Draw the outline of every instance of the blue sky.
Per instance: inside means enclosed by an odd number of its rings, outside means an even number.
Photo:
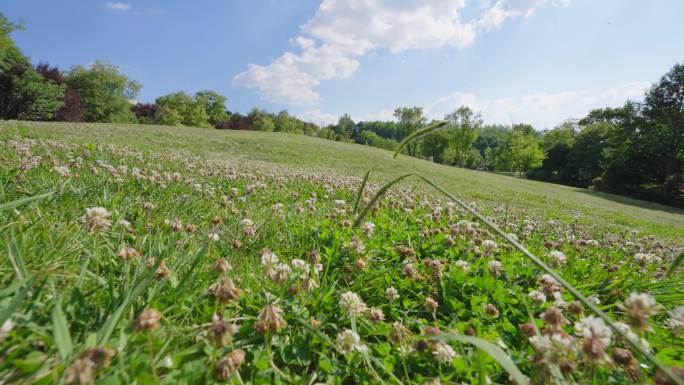
[[[593,107],[619,105],[627,98],[640,98],[645,88],[665,73],[674,63],[684,61],[684,1],[678,0],[322,0],[125,0],[114,2],[91,0],[4,0],[0,9],[10,20],[23,20],[26,30],[13,34],[16,41],[33,62],[46,61],[63,69],[101,59],[119,65],[123,72],[144,85],[138,99],[146,102],[168,92],[213,89],[228,96],[228,109],[247,112],[253,105],[273,111],[284,109],[319,124],[334,121],[340,114],[349,113],[357,120],[390,119],[394,107],[422,105],[427,115],[436,119],[464,104],[482,112],[486,121],[494,123],[530,122],[540,129],[552,127],[565,119],[580,117]]]

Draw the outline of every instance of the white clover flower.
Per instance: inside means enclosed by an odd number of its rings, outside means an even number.
[[[454,262],[455,266],[462,270],[462,271],[467,272],[469,269],[469,263],[466,261],[462,260],[458,260]]]
[[[362,343],[359,335],[350,329],[346,329],[339,333],[336,338],[336,344],[341,353],[346,354],[350,354],[354,352],[363,352],[366,350],[366,346]]]
[[[216,242],[217,241],[221,238],[220,237],[218,233],[210,233],[209,236],[209,240],[212,241]]]
[[[485,250],[485,251],[490,252],[494,251],[497,247],[497,245],[495,241],[487,239],[482,242],[482,245]]]
[[[304,260],[300,259],[293,259],[291,262],[292,268],[293,270],[299,278],[306,278],[309,274],[310,268],[309,266]]]
[[[68,167],[66,166],[57,166],[52,169],[56,172],[62,177],[67,178],[71,176],[70,171]]]
[[[652,327],[649,323],[649,318],[657,313],[660,308],[660,306],[652,296],[646,293],[642,293],[632,292],[623,303],[618,305],[619,308],[625,312],[625,315],[628,322],[633,328],[646,331],[653,331]]]
[[[366,310],[366,305],[360,297],[356,293],[348,291],[341,295],[339,305],[345,312],[351,316],[359,315]]]
[[[335,200],[334,202],[335,206],[340,207],[344,207],[346,206],[346,202],[343,200]]]
[[[669,318],[666,322],[666,326],[676,335],[680,336],[684,335],[684,306],[679,306],[668,312]]]
[[[268,271],[273,270],[276,264],[278,263],[279,259],[276,255],[269,250],[265,249],[262,253],[261,259],[261,263],[265,268]]]
[[[373,233],[375,228],[375,224],[373,222],[367,221],[369,222],[365,222],[361,228],[361,230],[365,236],[371,236]]]
[[[317,263],[313,265],[314,271],[317,273],[315,274],[320,274],[323,270],[323,264],[319,263]]]
[[[246,218],[241,221],[241,225],[244,227],[250,227],[254,225],[254,223],[251,219],[247,218]]]
[[[488,262],[488,267],[491,274],[497,277],[500,276],[501,272],[502,272],[503,266],[501,262],[496,260],[495,260]]]
[[[389,301],[394,301],[400,298],[398,291],[394,287],[390,287],[386,289],[385,293]]]
[[[546,302],[546,296],[542,292],[534,290],[535,291],[531,291],[528,295],[535,303],[540,305]]]
[[[575,324],[575,329],[578,334],[579,335],[586,339],[597,338],[602,342],[604,346],[608,346],[610,343],[612,335],[612,331],[605,323],[602,318],[593,316],[587,316]]]
[[[92,208],[87,208],[85,214],[82,218],[86,225],[87,230],[90,232],[109,229],[111,226],[111,219],[110,221],[111,214],[108,210],[102,207],[96,207]]]
[[[628,339],[635,341],[640,343],[643,348],[650,351],[650,346],[647,340],[638,336],[632,329],[630,326],[625,323],[619,321],[614,323],[622,332],[626,334]]]
[[[435,343],[432,349],[433,355],[436,361],[443,363],[451,363],[456,356],[456,352],[454,350],[451,346],[445,343],[440,341],[440,342]]]
[[[549,253],[550,266],[554,268],[557,268],[565,264],[566,260],[566,257],[564,253],[560,251],[554,250]]]

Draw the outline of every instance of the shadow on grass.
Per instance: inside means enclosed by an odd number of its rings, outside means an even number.
[[[672,214],[684,215],[684,209],[653,202],[646,201],[626,196],[596,191],[594,190],[580,188],[576,188],[575,191],[601,198],[626,205],[651,210],[661,211]]]

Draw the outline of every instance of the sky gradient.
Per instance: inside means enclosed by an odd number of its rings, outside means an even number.
[[[596,0],[315,0],[132,0],[117,2],[90,0],[4,0],[0,9],[10,20],[23,22],[26,29],[12,35],[33,62],[46,61],[63,69],[101,59],[120,66],[121,71],[144,85],[137,99],[150,102],[160,95],[181,90],[192,93],[202,89],[213,89],[227,96],[229,109],[245,112],[255,106],[272,111],[285,110],[318,124],[331,122],[345,112],[357,120],[390,119],[395,106],[422,106],[429,117],[438,118],[464,104],[481,112],[487,123],[531,123],[538,129],[550,128],[568,118],[579,118],[595,107],[621,105],[627,98],[640,99],[647,86],[665,73],[675,63],[684,61],[684,0]]]

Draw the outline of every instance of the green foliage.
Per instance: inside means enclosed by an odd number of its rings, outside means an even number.
[[[501,170],[509,170],[518,172],[522,174],[531,169],[541,166],[546,155],[542,149],[540,141],[533,129],[527,125],[519,125],[513,127],[512,133],[501,143],[499,151],[497,153],[497,167]]]
[[[16,103],[23,106],[19,111],[17,118],[23,120],[53,120],[56,114],[64,105],[64,100],[65,86],[56,84],[50,80],[47,81],[32,68],[28,67],[14,82],[13,93],[13,97]]]
[[[451,140],[455,156],[455,164],[460,167],[464,167],[469,156],[470,150],[477,139],[478,133],[483,123],[480,115],[476,113],[466,106],[462,106],[455,111],[445,116],[445,120],[450,122]]]
[[[255,130],[259,131],[272,132],[276,130],[276,123],[275,119],[272,115],[265,111],[257,108],[253,108],[249,113],[248,117],[251,121],[252,127]]]
[[[399,143],[394,140],[381,137],[374,132],[368,130],[364,130],[359,133],[359,143],[374,147],[380,148],[391,151],[395,151]]]
[[[98,60],[91,67],[75,66],[68,72],[66,79],[67,85],[75,90],[80,97],[85,109],[84,114],[85,120],[91,122],[135,122],[135,117],[131,110],[131,102],[139,92],[140,86],[137,82],[131,80],[119,72],[118,67]]]
[[[394,114],[395,119],[398,121],[398,129],[401,139],[404,139],[422,128],[426,124],[426,119],[423,114],[423,107],[400,107],[395,109]],[[409,156],[416,156],[419,143],[411,141],[406,147]]]
[[[196,102],[203,107],[208,119],[208,123],[212,126],[218,122],[228,120],[228,115],[226,107],[227,99],[225,96],[221,95],[214,91],[204,90],[196,93],[194,97]]]

